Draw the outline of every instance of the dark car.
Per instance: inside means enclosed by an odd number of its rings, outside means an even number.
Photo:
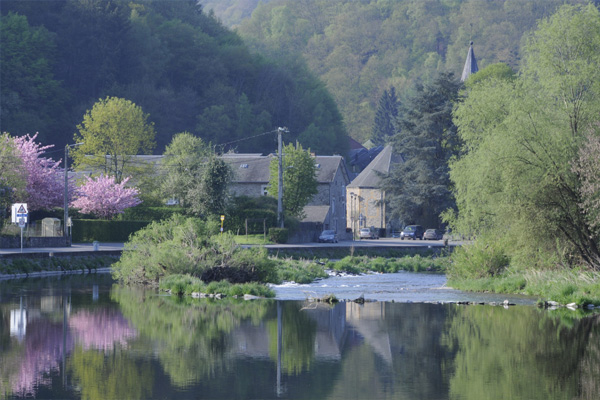
[[[436,229],[427,229],[424,234],[423,236],[423,240],[441,240],[443,237],[442,233]]]
[[[333,243],[337,243],[338,241],[337,236],[334,230],[323,230],[318,239],[318,242],[321,243],[328,242]]]
[[[411,239],[415,240],[418,239],[423,240],[424,230],[421,225],[407,225],[403,230],[400,235],[401,240],[402,239]]]

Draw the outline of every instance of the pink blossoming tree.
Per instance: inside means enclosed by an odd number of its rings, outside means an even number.
[[[99,217],[108,219],[117,214],[123,213],[125,209],[138,205],[142,202],[138,197],[139,192],[137,188],[126,188],[125,185],[130,178],[126,178],[119,184],[115,183],[115,176],[101,176],[94,178],[86,177],[87,181],[79,188],[78,197],[75,201],[71,202],[71,206],[78,209],[83,213],[88,213],[93,214]]]
[[[53,159],[41,156],[54,145],[43,146],[35,141],[37,133],[33,136],[27,135],[13,138],[14,144],[18,155],[22,161],[22,165],[26,179],[25,192],[25,199],[14,199],[28,203],[28,210],[49,209],[63,206],[64,198],[64,169],[60,168],[60,161],[54,161]],[[68,189],[71,194],[74,188],[73,184],[69,182]]]

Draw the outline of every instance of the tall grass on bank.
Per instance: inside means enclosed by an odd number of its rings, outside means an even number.
[[[204,283],[201,279],[188,275],[172,275],[162,279],[159,285],[159,289],[164,290],[170,290],[171,293],[177,295],[190,295],[193,293],[216,294],[221,294],[227,296],[242,296],[246,294],[263,297],[275,297],[275,292],[262,283],[255,282],[240,284],[231,284],[227,281],[217,281],[208,283]]]
[[[398,258],[386,258],[380,257],[372,258],[365,256],[354,257],[348,256],[338,261],[331,261],[326,264],[326,268],[338,271],[355,274],[371,272],[390,273],[395,273],[401,271],[424,272],[441,272],[445,271],[448,265],[448,259],[445,257],[423,257],[417,255],[410,257],[410,256]]]
[[[551,300],[564,304],[575,303],[579,305],[593,304],[600,305],[600,272],[584,268],[577,268],[561,267],[549,268],[548,265],[557,265],[549,260],[541,260],[536,267],[517,267],[518,262],[507,255],[505,244],[501,241],[486,237],[480,237],[477,241],[459,248],[454,251],[451,256],[451,262],[447,272],[448,285],[457,289],[469,291],[521,294],[538,297],[543,300]]]

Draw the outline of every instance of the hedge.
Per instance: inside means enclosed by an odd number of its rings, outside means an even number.
[[[149,207],[136,206],[125,210],[123,214],[118,215],[117,219],[124,221],[158,221],[168,219],[175,214],[184,214],[184,210],[183,207],[177,206]]]
[[[279,244],[283,243],[287,243],[289,235],[289,232],[287,228],[275,228],[273,227],[269,229],[269,239],[274,242]]]
[[[110,221],[106,220],[73,220],[72,239],[73,243],[82,242],[91,242],[95,241],[104,242],[126,242],[131,234],[147,226],[152,221],[124,221],[114,220]]]

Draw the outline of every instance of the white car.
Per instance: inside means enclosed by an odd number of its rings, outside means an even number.
[[[359,238],[362,239],[379,239],[377,232],[373,229],[374,230],[367,228],[361,228],[359,232]]]

